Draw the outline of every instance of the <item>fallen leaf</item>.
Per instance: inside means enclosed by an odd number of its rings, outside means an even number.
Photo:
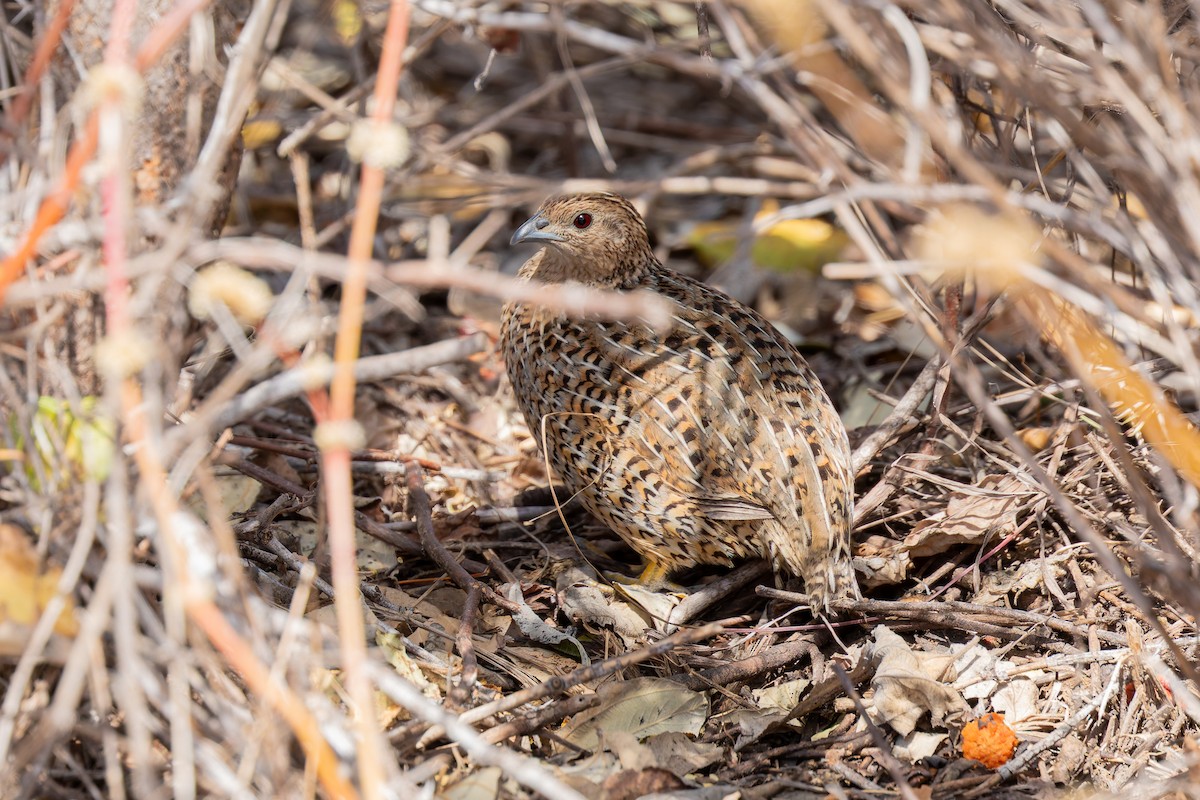
[[[514,583],[508,586],[507,598],[518,605],[518,613],[513,616],[513,620],[523,634],[530,639],[543,644],[554,645],[569,643],[577,650],[581,663],[585,666],[590,664],[590,659],[583,645],[574,635],[574,629],[561,630],[550,625],[541,619],[525,601],[519,583]]]
[[[202,520],[207,521],[211,518],[210,511],[214,511],[217,516],[224,517],[245,512],[252,507],[261,489],[261,484],[256,480],[240,473],[235,472],[230,474],[217,475],[214,479],[220,499],[220,508],[211,510],[199,492],[194,495],[188,500],[188,507]]]
[[[421,598],[411,595],[396,587],[387,585],[378,587],[385,599],[397,606],[410,610],[415,615],[424,619],[427,625],[452,633],[458,630],[462,620],[448,614],[443,609],[454,607],[450,604],[458,598],[460,611],[464,593],[455,587],[423,594]],[[472,640],[477,651],[484,651],[490,654],[497,650],[497,644],[492,632],[505,627],[510,619],[505,615],[487,614],[481,616],[480,622],[475,626]],[[425,645],[430,637],[422,630],[416,630],[409,638],[418,644]],[[445,640],[435,636],[433,640],[435,647],[441,647]]]
[[[912,530],[900,543],[877,535],[866,537],[856,549],[856,563],[866,572],[866,586],[889,585],[901,582],[907,578],[914,561],[938,555],[963,544],[978,544],[986,540],[1007,536],[1016,531],[1021,518],[1038,513],[1047,501],[1044,493],[1034,490],[1012,475],[987,475],[977,485],[952,492],[944,512],[928,516],[913,526]]]
[[[991,698],[992,709],[1004,715],[1005,719],[1016,725],[1039,714],[1040,691],[1034,679],[1034,675],[1030,673],[1016,677],[1002,685]]]
[[[1030,591],[1045,595],[1049,578],[1056,578],[1067,574],[1068,563],[1076,558],[1076,554],[1067,549],[1063,551],[1027,560],[1006,569],[998,569],[984,574],[973,600],[976,604],[987,605],[1009,606],[1011,597]]]
[[[954,666],[956,673],[954,685],[962,694],[966,700],[987,699],[997,687],[996,672],[997,659],[992,653],[980,644],[976,643],[970,647],[965,647],[956,653]]]
[[[885,626],[879,625],[873,631],[875,654],[882,659],[872,681],[874,692],[873,702],[875,714],[879,721],[887,724],[902,736],[908,736],[915,728],[917,721],[927,712],[934,726],[941,726],[949,713],[966,710],[966,703],[956,690],[945,682],[944,674],[954,658],[948,654],[916,652],[900,637]]]
[[[778,272],[802,271],[816,273],[827,263],[837,260],[850,240],[845,233],[824,220],[804,218],[781,220],[757,234],[750,246],[750,256],[754,264]],[[740,240],[746,235],[749,226],[743,220],[719,220],[697,223],[690,232],[686,240],[702,261],[713,266],[723,264],[735,255]],[[755,217],[756,222],[778,212],[779,204],[773,200],[766,200]]]
[[[369,630],[376,629],[376,642],[387,661],[399,676],[415,686],[429,699],[437,703],[441,702],[442,694],[438,684],[428,678],[420,663],[407,654],[402,635],[379,631],[375,624],[376,620],[368,618]],[[376,716],[380,726],[385,730],[392,727],[396,722],[411,719],[409,710],[396,702],[384,692],[375,691]]]
[[[751,255],[755,264],[779,272],[802,271],[817,273],[825,264],[838,259],[849,240],[845,234],[825,221],[817,219],[791,219],[779,222],[766,229],[755,240],[751,249]]]
[[[673,773],[664,769],[652,767],[639,770],[624,770],[609,776],[602,785],[601,800],[636,800],[648,795],[684,788],[685,784]]]
[[[357,568],[360,574],[369,576],[378,575],[396,566],[396,549],[391,545],[356,528],[355,533]],[[318,523],[302,520],[286,520],[275,523],[276,530],[294,537],[299,552],[310,558],[317,557],[319,544],[324,535],[324,530]]]
[[[1032,513],[1037,500],[1044,500],[1044,493],[1033,490],[1025,483],[1012,475],[986,475],[973,487],[956,491],[951,494],[943,517],[914,524],[913,531],[903,542],[913,560],[936,555],[960,544],[977,543],[992,535],[1004,536],[1016,530],[1019,513]]]
[[[656,766],[653,753],[648,747],[642,744],[633,732],[625,730],[601,730],[600,735],[601,745],[607,750],[617,756],[621,767],[628,771],[636,771]]]
[[[911,763],[916,763],[922,759],[935,755],[939,747],[949,737],[944,733],[940,733],[915,731],[896,742],[892,749],[893,754]]]
[[[443,800],[494,800],[499,796],[500,782],[504,772],[498,767],[485,767],[472,770],[461,779],[443,789],[437,796]]]
[[[761,710],[782,710],[788,712],[798,704],[801,696],[812,683],[807,679],[798,679],[752,691],[753,695]]]
[[[1057,784],[1066,784],[1074,780],[1079,773],[1083,770],[1089,759],[1095,756],[1094,751],[1076,734],[1072,733],[1063,739],[1058,746],[1058,751],[1049,770],[1049,778]]]
[[[15,657],[22,653],[34,626],[56,593],[62,570],[56,567],[41,569],[32,542],[21,528],[8,524],[0,524],[0,656]],[[79,632],[79,624],[74,612],[74,599],[67,594],[63,609],[54,625],[53,632],[57,637],[73,637]],[[58,661],[58,648],[53,641],[47,655],[50,660]]]
[[[57,487],[65,485],[72,479],[72,472],[91,480],[103,481],[111,471],[115,446],[115,425],[111,419],[103,415],[97,397],[85,396],[75,405],[57,398],[43,396],[38,399],[29,432],[16,430],[16,414],[9,415],[8,422],[19,448],[27,450],[27,440],[44,467],[44,474],[52,479]],[[38,483],[38,473],[31,465],[27,467],[27,474],[35,486],[42,489]]]
[[[652,620],[636,606],[603,591],[600,585],[580,569],[572,567],[564,570],[556,578],[555,585],[559,609],[573,624],[610,628],[622,639],[626,647],[633,648],[645,639],[646,629],[653,627]]]
[[[525,646],[507,644],[488,660],[493,662],[495,669],[516,681],[522,687],[535,686],[567,673],[579,666],[578,659],[569,657],[555,649],[551,649],[541,646]],[[574,648],[563,648],[569,650]]]
[[[651,591],[637,584],[616,583],[614,587],[617,595],[627,598],[631,612],[644,617],[643,629],[635,642],[644,641],[646,627],[663,632],[670,632],[668,622],[674,610],[686,596],[676,592]]]
[[[769,711],[745,708],[737,708],[732,711],[721,714],[719,718],[723,726],[736,728],[737,736],[734,742],[734,749],[738,751],[742,750],[759,739],[765,734],[787,718],[787,713],[779,710]]]
[[[682,777],[706,767],[722,759],[725,755],[725,748],[714,743],[696,741],[682,732],[668,732],[649,737],[645,744],[652,752],[656,763],[668,767],[674,772]]]
[[[243,146],[248,150],[253,150],[273,144],[284,134],[282,122],[272,119],[252,119],[245,122],[242,128],[242,138]]]
[[[709,714],[709,703],[704,695],[687,689],[668,679],[647,677],[626,681],[609,682],[600,687],[601,705],[588,717],[570,722],[562,734],[566,740],[584,749],[593,750],[598,746],[600,732],[625,731],[632,733],[640,740],[656,734],[671,732],[698,734]]]

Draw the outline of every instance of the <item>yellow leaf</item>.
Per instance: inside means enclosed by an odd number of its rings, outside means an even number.
[[[45,475],[55,478],[55,487],[65,485],[77,475],[102,482],[111,471],[115,442],[115,427],[112,420],[99,414],[97,410],[97,398],[90,396],[81,399],[78,410],[82,413],[77,417],[68,401],[42,395],[38,400],[29,431],[16,431],[16,415],[10,416],[9,422],[21,447],[25,448],[28,443],[44,468]],[[30,478],[37,486],[37,472],[30,464],[27,469]]]
[[[848,236],[827,222],[817,219],[787,219],[772,225],[757,236],[751,246],[751,258],[756,265],[784,273],[800,270],[816,272],[827,263],[837,259],[848,242]],[[692,228],[687,241],[702,262],[710,266],[717,266],[730,259],[736,251],[742,226],[742,222],[730,220],[698,223]],[[773,198],[766,198],[754,219],[757,223],[777,212],[780,204]]]
[[[283,135],[283,129],[281,124],[278,120],[266,119],[252,120],[245,123],[242,128],[243,143],[246,149],[252,150],[272,144]]]
[[[686,240],[701,262],[710,267],[714,267],[723,263],[730,259],[736,250],[738,224],[733,222],[720,221],[698,223],[692,229]]]
[[[14,525],[0,525],[0,623],[9,635],[4,636],[6,642],[12,642],[15,634],[22,632],[25,637],[56,593],[58,583],[61,577],[61,569],[52,568],[40,573],[35,551],[24,531]],[[55,633],[65,636],[75,636],[78,632],[78,622],[75,617],[72,598],[67,596],[65,607],[54,627]]]
[[[363,25],[363,20],[359,10],[358,3],[350,0],[338,0],[333,5],[332,13],[334,20],[334,27],[340,39],[347,44],[353,44],[358,38]]]
[[[848,241],[846,235],[825,221],[816,219],[793,219],[779,222],[769,228],[758,237],[752,247],[752,258],[757,265],[781,272],[789,272],[797,270],[816,272],[825,264],[838,258]]]

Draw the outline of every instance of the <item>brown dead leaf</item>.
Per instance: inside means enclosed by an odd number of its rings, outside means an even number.
[[[737,708],[718,717],[723,727],[730,729],[735,729],[737,733],[734,743],[734,750],[742,751],[787,720],[787,712],[780,710],[763,710],[748,708]]]
[[[572,658],[542,646],[528,646],[508,644],[496,653],[493,661],[497,664],[496,669],[512,678],[523,687],[534,686],[568,673],[579,666],[578,657]],[[563,650],[572,647],[568,643]]]
[[[214,479],[220,499],[220,508],[211,509],[200,494],[193,495],[188,507],[203,520],[207,521],[213,516],[224,517],[243,513],[252,507],[261,489],[261,484],[253,478],[235,472],[227,475],[218,475]]]
[[[379,575],[393,568],[396,563],[396,551],[394,547],[356,528],[355,532],[357,569],[364,575]],[[319,523],[302,520],[283,520],[275,524],[276,530],[291,537],[297,542],[300,552],[320,563],[327,557],[324,547],[324,533]]]
[[[605,593],[597,582],[577,568],[572,567],[560,574],[556,580],[556,588],[559,610],[574,624],[593,628],[610,627],[624,642],[628,647],[633,647],[644,638],[647,629],[653,627],[651,618],[639,612],[638,608],[632,604]]]
[[[1046,587],[1049,581],[1067,574],[1068,564],[1076,555],[1068,550],[1028,560],[1005,569],[1000,569],[984,574],[973,602],[984,605],[1006,605],[1010,599],[1024,592],[1046,593]]]
[[[1077,734],[1071,733],[1059,745],[1058,753],[1054,758],[1049,771],[1050,778],[1057,783],[1066,785],[1071,782],[1080,772],[1084,767],[1091,753],[1091,749]]]
[[[925,714],[929,714],[933,725],[942,726],[947,715],[967,710],[967,705],[958,692],[949,683],[946,673],[955,658],[951,654],[914,651],[903,639],[885,626],[881,625],[873,629],[874,651],[882,659],[871,683],[875,691],[873,700],[875,715],[880,722],[887,724],[902,736],[907,736],[915,729],[917,721]]]
[[[639,770],[623,770],[608,777],[602,785],[601,800],[635,800],[646,795],[685,788],[686,784],[672,772],[661,768],[653,767]]]
[[[789,711],[799,703],[801,697],[811,684],[809,679],[796,679],[754,690],[752,693],[760,709],[767,711]]]
[[[435,535],[440,541],[449,541],[476,537],[482,534],[482,530],[475,515],[475,507],[471,506],[455,513],[447,514],[435,514],[433,520]]]
[[[989,539],[1007,536],[1015,532],[1022,517],[1035,512],[1046,503],[1045,495],[1029,487],[1014,475],[986,475],[973,487],[952,492],[945,512],[916,523],[909,535],[899,542],[878,536],[867,537],[856,549],[857,559],[867,574],[867,587],[899,583],[907,577],[915,560],[938,555],[962,544],[979,544]]]
[[[470,771],[464,776],[444,789],[439,795],[444,800],[494,800],[498,797],[503,773],[499,767],[485,767]]]
[[[893,748],[893,754],[902,759],[912,763],[916,763],[935,754],[948,737],[946,733],[915,731],[908,736],[897,740]]]
[[[457,631],[461,623],[457,616],[452,615],[456,610],[461,611],[464,594],[457,588],[447,588],[423,595],[420,599],[394,586],[379,585],[378,589],[387,600],[424,618],[427,624],[437,626],[448,632]],[[473,641],[476,649],[492,653],[497,650],[497,644],[491,633],[498,629],[503,630],[511,621],[507,615],[484,614],[474,629]],[[426,632],[418,630],[409,637],[418,644],[424,644],[427,640]]]
[[[1044,495],[1012,475],[986,475],[972,489],[956,491],[952,494],[943,517],[918,523],[904,542],[904,547],[914,559],[936,555],[960,544],[977,543],[992,535],[1005,536],[1016,530],[1019,513]]]
[[[667,766],[681,777],[706,767],[723,758],[725,754],[724,748],[716,744],[697,741],[682,732],[668,732],[650,737],[645,743],[651,751],[657,764]]]
[[[604,749],[616,755],[622,769],[626,771],[637,771],[658,766],[651,750],[640,742],[635,733],[625,730],[613,730],[611,731],[601,731],[601,743]]]
[[[903,547],[903,542],[898,542],[879,535],[872,535],[857,543],[855,550],[855,565],[865,574],[862,582],[868,589],[876,586],[897,584],[905,580],[912,567],[912,560],[909,553]]]
[[[687,689],[669,679],[648,677],[607,683],[600,687],[601,706],[586,716],[574,719],[564,729],[561,735],[567,740],[584,749],[593,750],[599,745],[601,730],[607,736],[617,731],[626,731],[641,739],[657,734],[673,731],[697,735],[709,715],[709,703],[704,695]]]

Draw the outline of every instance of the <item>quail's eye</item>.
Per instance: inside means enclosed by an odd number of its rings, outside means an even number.
[[[579,213],[573,220],[574,227],[581,230],[589,227],[592,222],[592,215],[588,213]]]

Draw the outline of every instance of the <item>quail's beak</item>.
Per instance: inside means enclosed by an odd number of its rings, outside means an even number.
[[[551,222],[540,212],[524,223],[515,231],[510,241],[510,246],[526,242],[558,242],[563,241],[561,236],[546,229]]]

